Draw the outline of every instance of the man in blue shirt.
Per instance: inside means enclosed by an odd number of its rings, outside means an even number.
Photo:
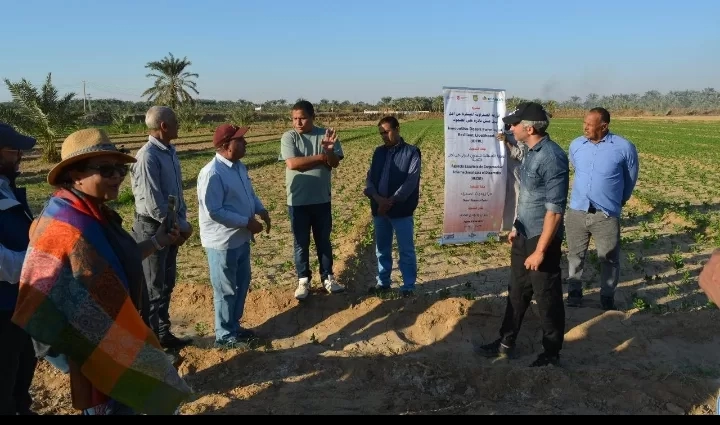
[[[567,155],[561,147],[551,140],[546,130],[549,125],[549,115],[540,104],[532,102],[520,103],[514,112],[503,118],[504,124],[510,124],[515,139],[526,144],[527,148],[520,169],[520,187],[517,216],[508,240],[511,244],[511,271],[505,315],[500,330],[500,338],[489,344],[476,347],[476,351],[487,357],[510,358],[514,355],[515,344],[524,316],[534,294],[542,321],[543,336],[542,341],[544,350],[531,365],[535,367],[558,363],[564,339],[565,321],[560,263],[563,234],[563,217],[566,207],[569,182],[569,168]]]
[[[411,296],[414,290],[417,276],[417,263],[414,242],[414,213],[418,205],[421,163],[421,152],[418,147],[406,143],[399,133],[400,129],[399,122],[395,117],[387,116],[378,121],[378,129],[384,144],[375,149],[367,175],[364,193],[370,200],[371,212],[373,217],[376,243],[376,254],[378,262],[377,284],[369,290],[373,292],[383,292],[391,288],[390,278],[392,267],[392,241],[394,232],[397,240],[399,253],[399,266],[402,276],[403,284],[400,291],[403,296]]]
[[[630,198],[637,181],[639,170],[638,154],[634,145],[624,138],[609,131],[610,115],[605,108],[593,108],[587,114],[584,120],[584,135],[574,139],[569,148],[569,158],[575,170],[574,180],[566,223],[569,269],[567,306],[579,307],[582,303],[582,278],[584,262],[588,248],[590,237],[594,237],[597,253],[601,268],[600,275],[600,285],[601,305],[604,310],[615,310],[614,297],[620,274],[620,221],[621,209]]]
[[[213,289],[215,317],[215,341],[218,346],[234,346],[256,336],[252,330],[242,328],[240,324],[251,279],[250,242],[254,240],[254,235],[262,231],[264,226],[254,217],[258,215],[265,223],[268,234],[271,226],[270,215],[254,192],[246,166],[239,160],[245,156],[247,143],[244,137],[249,127],[239,127],[224,123],[216,129],[213,139],[216,155],[199,173],[197,183],[200,235],[201,243],[207,253],[211,282]]]

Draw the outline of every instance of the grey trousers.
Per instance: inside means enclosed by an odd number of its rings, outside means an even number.
[[[178,246],[172,245],[152,254],[145,259],[142,264],[148,290],[149,300],[149,318],[150,326],[159,338],[168,336],[171,325],[169,311],[171,296],[176,283],[176,262],[178,251]],[[151,238],[156,232],[159,224],[151,223],[136,218],[133,224],[133,236],[138,243]]]
[[[568,293],[575,291],[582,291],[582,283],[581,279],[583,272],[590,239],[591,235],[594,239],[600,266],[600,286],[601,296],[608,297],[614,297],[615,291],[619,281],[620,269],[620,229],[619,218],[606,216],[603,212],[590,213],[568,209],[565,221],[566,238],[568,246],[567,256],[569,265],[568,288]]]

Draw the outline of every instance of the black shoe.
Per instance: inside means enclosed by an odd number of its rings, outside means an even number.
[[[473,348],[476,353],[488,358],[514,358],[515,347],[503,344],[499,338],[493,342],[489,344],[483,345],[477,345]]]
[[[236,337],[239,340],[245,340],[252,339],[257,337],[255,332],[251,330],[242,328],[239,328],[241,329],[237,332]]]
[[[386,287],[379,284],[376,284],[368,288],[368,294],[371,295],[378,295],[386,293],[390,291],[392,287],[388,286]]]
[[[567,307],[581,307],[582,303],[582,300],[583,296],[582,291],[574,290],[573,291],[569,291],[566,302]]]
[[[171,333],[167,333],[159,338],[160,343],[163,348],[168,349],[180,349],[192,343],[192,339],[188,338],[181,338],[183,339],[177,337]]]
[[[402,298],[406,298],[413,297],[414,295],[414,291],[412,290],[402,290],[400,291]]]
[[[214,346],[218,348],[230,350],[231,349],[248,349],[248,344],[244,342],[238,340],[234,338],[229,339],[220,341],[215,341]]]
[[[602,309],[606,311],[617,310],[617,309],[614,302],[614,297],[612,296],[601,296],[601,303]]]
[[[529,367],[540,367],[550,365],[557,366],[559,363],[559,354],[552,355],[546,354],[548,353],[542,352],[537,358]]]

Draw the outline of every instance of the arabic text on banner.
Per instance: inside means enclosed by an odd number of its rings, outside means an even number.
[[[443,232],[440,244],[458,244],[472,242],[481,242],[497,237],[502,225],[506,188],[506,151],[504,145],[495,138],[503,126],[501,118],[506,114],[505,91],[497,89],[480,89],[444,87],[443,92],[444,96],[445,154],[445,194]]]

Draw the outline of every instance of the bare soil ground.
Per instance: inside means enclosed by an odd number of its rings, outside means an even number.
[[[292,243],[283,211],[284,193],[260,189],[262,200],[277,203],[275,231],[257,244],[257,260],[253,265],[253,287],[248,297],[242,325],[256,330],[260,336],[245,349],[223,350],[212,347],[213,297],[207,278],[205,258],[197,240],[181,248],[181,275],[170,309],[176,333],[195,337],[195,344],[180,351],[179,370],[197,394],[180,408],[184,414],[712,414],[720,385],[720,337],[717,332],[720,310],[704,307],[707,301],[693,280],[712,249],[708,244],[694,248],[688,216],[669,210],[657,218],[658,208],[641,199],[631,199],[624,223],[622,277],[617,299],[620,311],[602,312],[596,285],[588,284],[585,308],[567,308],[565,344],[560,367],[528,368],[542,348],[540,321],[535,303],[527,313],[519,343],[520,359],[497,363],[474,355],[471,341],[490,341],[496,338],[504,310],[509,274],[508,246],[502,242],[443,248],[435,243],[442,221],[442,186],[428,176],[443,175],[442,146],[430,145],[439,135],[419,124],[407,137],[424,148],[424,208],[418,211],[417,244],[421,260],[418,290],[414,298],[368,296],[367,289],[374,281],[375,260],[368,207],[353,195],[339,195],[340,217],[350,224],[337,223],[335,272],[349,288],[345,294],[329,295],[317,291],[302,304],[293,298],[294,272],[288,263]],[[37,410],[44,414],[79,414],[70,406],[68,378],[40,361],[33,386]],[[250,172],[257,188],[282,188],[282,167],[258,156],[264,141],[278,140],[277,129],[256,130],[250,140],[258,143],[258,150],[249,149],[249,160],[263,163]],[[334,191],[343,182],[355,193],[364,178],[366,156],[338,171]],[[182,152],[202,152],[206,161],[210,137],[183,138]],[[682,246],[682,267],[671,268],[668,257],[675,246]],[[662,158],[646,156],[647,169],[659,173],[666,165]],[[42,178],[46,166],[30,161],[27,179]],[[346,152],[368,154],[375,141],[364,147],[347,142]],[[138,135],[125,138],[126,144],[136,150],[146,138]],[[592,258],[588,270],[588,283],[598,276]],[[640,188],[655,187],[651,178],[645,178]],[[183,170],[202,165],[187,165],[193,158],[185,156]],[[191,197],[195,189],[189,180],[185,195]],[[195,168],[184,175],[191,180]]]

